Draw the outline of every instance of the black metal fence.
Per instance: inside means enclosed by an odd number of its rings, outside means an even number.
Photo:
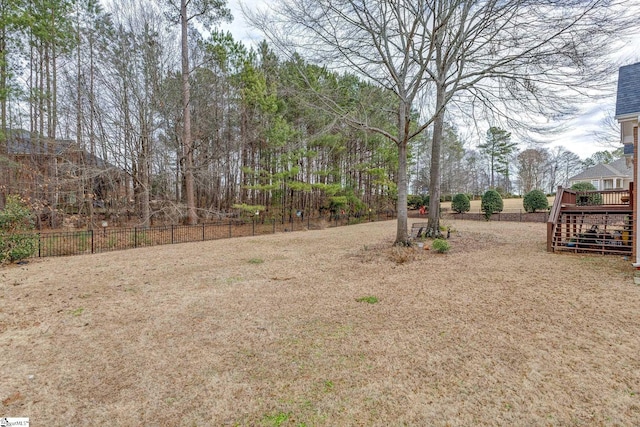
[[[252,220],[208,223],[193,225],[171,225],[155,227],[104,228],[100,229],[57,232],[40,232],[32,235],[37,241],[37,250],[33,257],[46,257],[90,254],[150,246],[191,242],[260,235],[307,230],[319,229],[357,224],[365,222],[387,220],[395,218],[393,210],[384,212],[371,212],[355,215],[343,214],[320,217],[296,216],[287,221],[250,219]]]

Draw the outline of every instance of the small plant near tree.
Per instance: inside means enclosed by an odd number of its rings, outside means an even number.
[[[30,257],[35,253],[38,244],[38,240],[37,236],[33,234],[34,225],[31,211],[26,204],[17,196],[9,196],[4,210],[0,211],[0,263],[13,262]]]
[[[451,205],[452,210],[458,213],[464,213],[470,211],[470,202],[469,197],[463,193],[459,193],[454,196],[452,200]]]
[[[247,261],[251,264],[261,264],[265,261],[263,259],[259,258],[252,258]]]
[[[532,190],[524,196],[523,201],[523,206],[526,212],[533,213],[539,210],[547,210],[549,207],[548,200],[545,194],[540,190]]]
[[[449,251],[451,247],[448,241],[444,239],[435,239],[432,243],[431,248],[435,251],[439,253],[445,253]]]
[[[502,211],[504,206],[502,198],[499,193],[495,190],[487,190],[483,196],[481,202],[481,209],[484,213],[485,219],[489,220],[491,216],[495,213]]]

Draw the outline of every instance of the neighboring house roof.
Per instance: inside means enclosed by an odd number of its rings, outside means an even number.
[[[586,169],[581,173],[569,178],[569,181],[582,181],[605,178],[620,178],[633,179],[633,165],[627,165],[627,159],[623,157],[614,161],[614,162],[607,164],[601,163]]]
[[[8,154],[19,155],[47,155],[54,154],[59,157],[63,157],[66,154],[74,152],[84,154],[85,159],[100,168],[114,167],[100,158],[89,153],[85,150],[79,149],[74,141],[56,139],[53,143],[47,138],[39,138],[38,140],[36,135],[32,135],[29,131],[19,129],[10,131],[7,142],[7,150]]]
[[[625,116],[640,115],[640,62],[622,67],[620,67],[619,71],[617,93],[615,118],[619,118]]]

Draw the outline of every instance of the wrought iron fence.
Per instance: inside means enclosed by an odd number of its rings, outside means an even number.
[[[55,232],[41,232],[32,234],[37,238],[37,250],[33,257],[46,257],[90,254],[143,247],[250,236],[326,228],[358,224],[364,222],[388,220],[396,217],[394,211],[370,212],[356,214],[340,214],[320,217],[302,216],[295,216],[286,221],[254,219],[242,221],[233,221],[209,223],[194,225],[169,225],[165,226],[116,228],[106,227],[101,229]]]

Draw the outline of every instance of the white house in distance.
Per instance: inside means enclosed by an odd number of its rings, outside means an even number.
[[[640,116],[640,62],[621,67],[619,71],[617,92],[616,109],[615,117],[620,125],[621,129],[621,141],[624,145],[624,150],[626,155],[633,155],[633,171],[634,190],[637,186],[639,173],[638,169],[639,165],[638,158],[638,128]],[[636,194],[632,194],[633,210],[633,229],[635,249],[635,258],[634,267],[640,270],[640,242],[638,226],[638,213],[640,210],[640,198]]]
[[[608,164],[601,163],[586,169],[581,173],[569,178],[569,186],[582,182],[587,182],[593,184],[596,190],[617,190],[621,189],[628,190],[633,179],[633,163],[631,159],[625,157]]]

